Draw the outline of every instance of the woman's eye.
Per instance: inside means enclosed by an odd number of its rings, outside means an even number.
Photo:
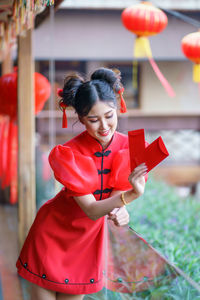
[[[95,120],[90,120],[91,123],[94,123],[98,121],[97,119]]]
[[[113,114],[111,115],[106,116],[107,120],[108,119],[113,117]]]

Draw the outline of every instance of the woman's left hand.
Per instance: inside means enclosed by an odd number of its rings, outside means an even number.
[[[113,209],[108,215],[108,219],[112,220],[116,226],[123,226],[128,224],[129,222],[129,214],[125,206],[122,207]]]

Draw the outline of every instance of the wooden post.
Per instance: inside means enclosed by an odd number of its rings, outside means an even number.
[[[35,191],[35,120],[34,107],[35,109],[34,100],[34,80],[33,76],[34,72],[34,67],[32,57],[32,30],[28,30],[25,37],[19,37],[18,40],[18,131],[18,151],[19,155],[18,160],[18,199],[19,221],[19,244],[22,245],[34,218],[36,210]]]

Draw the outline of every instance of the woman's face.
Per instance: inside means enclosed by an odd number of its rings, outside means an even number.
[[[116,109],[114,106],[107,105],[109,104],[101,101],[97,101],[93,107],[92,107],[87,116],[85,116],[80,119],[83,124],[85,125],[86,129],[90,135],[99,141],[104,148],[110,141],[116,129],[117,125],[117,114]],[[112,105],[112,101],[111,103],[108,103]]]

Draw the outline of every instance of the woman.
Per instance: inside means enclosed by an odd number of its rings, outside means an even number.
[[[130,220],[125,205],[143,195],[145,184],[144,176],[148,170],[144,164],[139,166],[128,176],[128,168],[124,171],[124,165],[120,165],[120,157],[126,155],[128,160],[128,143],[127,136],[116,132],[117,122],[117,105],[115,93],[119,93],[121,89],[119,74],[115,74],[112,70],[101,68],[93,73],[90,81],[85,81],[77,75],[67,77],[64,84],[61,106],[72,106],[78,115],[80,122],[86,127],[85,131],[63,145],[56,146],[50,153],[49,160],[56,179],[65,186],[56,196],[41,207],[27,237],[17,263],[18,273],[33,284],[32,293],[32,300],[40,300],[83,299],[84,295],[97,292],[103,288],[104,257],[103,253],[105,236],[105,220],[104,216],[108,215],[115,225],[120,226],[126,225]]]

